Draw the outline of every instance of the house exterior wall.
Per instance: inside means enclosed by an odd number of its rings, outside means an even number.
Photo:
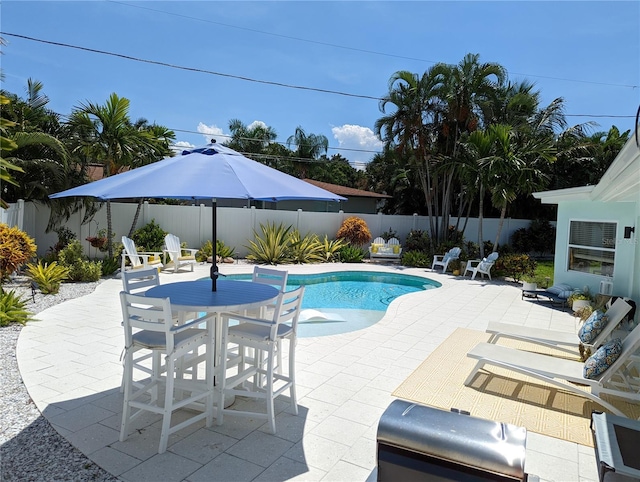
[[[569,201],[558,204],[557,227],[554,273],[554,283],[565,283],[580,289],[588,287],[591,293],[598,294],[600,286],[600,281],[605,280],[605,276],[568,270],[568,251],[570,220],[613,222],[617,223],[616,248],[613,279],[613,294],[617,296],[629,296],[640,301],[639,284],[639,278],[638,233],[633,233],[630,239],[624,239],[624,226],[638,226],[638,203],[624,202]]]

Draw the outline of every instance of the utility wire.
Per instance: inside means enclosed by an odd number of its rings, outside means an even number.
[[[108,0],[109,3],[113,3],[134,8],[142,9],[167,15],[221,26],[280,38],[324,46],[374,55],[415,61],[433,64],[444,64],[453,66],[456,64],[447,64],[443,62],[399,55],[364,49],[297,37],[224,23],[203,18],[194,17],[152,8],[145,6],[126,3],[112,0]],[[580,79],[571,79],[559,77],[511,72],[512,74],[546,79],[599,85],[620,87],[636,89],[639,85],[631,85],[592,81]]]
[[[300,86],[278,82],[261,80],[248,77],[224,73],[191,67],[182,66],[165,62],[144,59],[124,54],[117,53],[53,41],[45,40],[14,33],[0,31],[0,35],[10,36],[41,43],[111,56],[128,60],[162,66],[177,69],[219,76],[269,85],[330,94],[334,94],[349,97],[380,101],[384,98],[373,96],[356,94],[339,91],[304,86]],[[587,117],[610,118],[635,118],[635,115],[602,115],[580,114],[565,114],[566,117]]]

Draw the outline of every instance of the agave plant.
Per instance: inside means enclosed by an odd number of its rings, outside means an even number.
[[[346,243],[343,239],[339,238],[334,240],[329,240],[328,236],[325,234],[323,241],[320,241],[321,248],[323,255],[323,262],[334,262],[339,261],[339,253],[342,248]]]
[[[0,286],[0,326],[6,326],[13,322],[19,323],[23,325],[30,321],[34,320],[30,312],[25,309],[26,302],[19,297],[14,291],[4,291]]]
[[[290,252],[289,257],[292,262],[301,264],[308,263],[314,263],[323,262],[324,258],[322,246],[316,234],[308,234],[302,238],[299,230],[295,229],[289,234],[290,246]]]
[[[249,246],[246,246],[249,251],[247,258],[253,261],[275,265],[289,262],[290,244],[291,240],[289,234],[292,226],[284,227],[281,222],[279,225],[273,224],[260,225],[262,235],[260,235],[254,230],[255,241],[249,241]]]
[[[36,264],[30,262],[27,266],[27,274],[38,286],[39,290],[44,294],[53,294],[58,293],[61,282],[69,278],[69,268],[58,265],[56,261],[54,261],[48,264],[41,261]]]

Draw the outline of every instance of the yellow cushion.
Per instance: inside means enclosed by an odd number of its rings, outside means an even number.
[[[180,261],[189,260],[195,260],[195,256],[191,256],[193,255],[189,256],[181,256],[177,259]]]
[[[398,254],[400,251],[400,246],[398,245],[393,245],[393,252],[394,254]]]
[[[376,244],[372,244],[371,249],[372,253],[377,253],[378,251],[378,245]]]

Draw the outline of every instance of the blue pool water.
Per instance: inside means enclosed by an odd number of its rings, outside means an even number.
[[[294,289],[301,285],[305,285],[305,291],[299,325],[298,336],[320,336],[355,331],[372,325],[383,317],[389,304],[397,297],[410,293],[439,287],[441,283],[425,278],[403,274],[357,271],[296,275],[292,274],[288,275],[288,289]],[[228,275],[229,279],[251,280],[251,274],[246,275]]]

